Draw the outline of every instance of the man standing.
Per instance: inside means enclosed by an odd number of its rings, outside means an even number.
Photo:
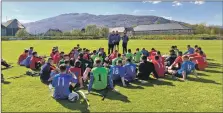
[[[125,32],[123,37],[122,38],[123,42],[122,45],[123,49],[123,53],[124,55],[127,51],[127,44],[129,40],[128,36],[127,36]]]
[[[114,47],[116,50],[116,45],[119,52],[119,45],[120,39],[121,39],[118,31],[116,31],[115,38],[115,43]]]
[[[112,53],[113,51],[115,40],[115,36],[114,38],[115,34],[115,31],[112,31],[112,34],[109,35],[108,40],[108,54]]]

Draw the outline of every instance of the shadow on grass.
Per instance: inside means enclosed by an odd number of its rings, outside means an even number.
[[[216,61],[213,59],[206,59],[209,61]]]
[[[212,70],[206,69],[205,72],[214,73],[223,73],[222,71]]]
[[[221,85],[221,83],[218,83],[212,80],[210,80],[202,78],[194,78],[188,77],[187,79],[190,81],[200,82],[205,83],[210,83],[214,84]]]
[[[123,83],[117,83],[113,85],[115,86],[113,87],[118,86],[128,89],[144,89],[142,86],[138,85],[136,86],[131,84],[131,82],[128,86],[127,84],[127,87],[125,87],[121,84]]]
[[[83,100],[82,99],[82,103],[80,99],[79,99],[78,101],[74,103],[70,102],[67,100],[57,100],[58,104],[59,103],[64,107],[71,110],[80,110],[80,112],[90,112],[89,109],[86,108],[88,107],[86,102]]]
[[[197,75],[200,76],[211,76],[204,73],[198,73],[197,71]]]
[[[6,78],[9,79],[14,79],[21,78],[29,75],[24,75],[26,74],[22,75],[10,77]]]
[[[136,81],[131,84],[141,85],[142,86],[146,86],[153,87],[155,85],[163,85],[172,86],[176,86],[171,82],[160,80],[151,80],[147,83],[143,84],[141,82],[137,81]]]
[[[208,62],[208,68],[222,68],[223,66],[222,64],[218,63]]]
[[[128,103],[131,101],[127,99],[129,98],[128,97],[124,95],[119,92],[114,92],[109,90],[105,99],[106,101],[106,99],[113,100],[117,100]],[[97,92],[98,93],[95,92],[90,93],[93,95],[100,96],[102,97],[101,93]]]
[[[7,81],[3,81],[0,83],[6,84],[10,84],[12,82]]]

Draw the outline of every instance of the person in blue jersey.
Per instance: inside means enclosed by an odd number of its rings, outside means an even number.
[[[189,54],[194,54],[194,48],[193,48],[189,45],[187,45],[187,49],[188,49],[184,54],[184,55]]]
[[[126,33],[125,31],[123,38],[122,36],[122,41],[123,53],[124,55],[127,51],[127,46],[129,39],[129,38]]]
[[[48,81],[50,77],[51,71],[52,70],[51,67],[53,64],[53,59],[52,58],[48,58],[47,64],[46,62],[42,67],[40,71],[40,78],[41,82],[48,85],[50,82]]]
[[[131,59],[127,59],[126,61],[126,65],[124,65],[125,73],[124,78],[127,82],[128,83],[134,81],[136,77],[137,71],[136,64],[132,63]]]
[[[109,75],[110,75],[112,79],[114,84],[116,84],[121,81],[123,86],[125,87],[126,86],[124,77],[125,73],[125,69],[122,65],[122,60],[119,60],[115,63],[117,64],[110,67]]]
[[[60,73],[56,75],[55,76],[52,81],[52,86],[55,88],[53,96],[56,100],[65,99],[67,99],[69,95],[69,94],[73,91],[69,89],[71,89],[74,88],[77,82],[78,81],[76,76],[71,71],[70,74],[67,74],[66,71],[66,66],[67,65],[63,64],[59,66],[60,70]],[[71,86],[72,88],[70,88]]]
[[[31,61],[32,55],[30,55],[25,59],[24,64],[27,68],[30,68]]]
[[[149,53],[144,47],[141,51],[143,55],[144,56],[148,57],[149,55]]]
[[[189,60],[189,56],[185,56],[187,55],[183,56],[183,62],[180,69],[176,71],[174,70],[168,70],[169,74],[170,73],[175,77],[183,78],[179,80],[184,80],[182,81],[186,80],[187,76],[193,72],[195,73],[193,74],[197,77],[198,77],[196,72],[195,69],[195,63],[193,63],[193,62]]]
[[[31,46],[29,50],[29,54],[31,57],[34,49],[33,47],[32,47]]]
[[[115,31],[112,31],[112,34],[109,34],[108,39],[108,54],[112,53],[114,48],[115,38]]]
[[[116,31],[115,38],[115,42],[114,46],[116,50],[116,46],[118,51],[119,51],[119,43],[121,38],[119,33],[120,32]]]

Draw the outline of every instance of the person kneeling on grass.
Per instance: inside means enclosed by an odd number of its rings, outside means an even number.
[[[134,81],[136,77],[137,71],[136,65],[135,64],[131,62],[131,59],[127,59],[126,62],[127,63],[123,66],[125,71],[124,78],[126,83],[129,84],[129,83]]]
[[[198,78],[197,74],[195,70],[195,64],[194,63],[190,61],[188,56],[183,56],[183,62],[180,69],[176,71],[174,70],[169,70],[167,71],[173,75],[173,77],[178,77],[183,79],[179,79],[182,80],[184,80],[182,81],[186,80],[186,78],[190,73],[194,72],[195,76]]]
[[[52,86],[55,88],[53,96],[55,100],[56,98],[57,100],[62,99],[67,99],[70,93],[72,93],[72,91],[74,88],[78,80],[77,79],[77,78],[74,73],[70,72],[70,74],[66,74],[66,67],[63,63],[59,68],[60,68],[60,73],[56,75],[55,76],[52,81]]]
[[[122,65],[122,61],[120,60],[118,60],[116,64],[118,65],[115,65],[111,66],[109,71],[109,75],[112,79],[114,84],[119,84],[117,83],[122,82],[122,84],[125,88],[126,86],[126,85],[124,77],[125,73],[125,69]]]
[[[48,58],[47,64],[46,62],[42,67],[40,71],[40,79],[42,83],[49,85],[50,82],[47,80],[49,80],[52,68],[51,67],[53,64],[53,59],[52,58]]]
[[[109,83],[110,88],[114,91],[116,91],[113,86],[113,83],[111,77],[109,76],[108,75],[106,68],[101,66],[101,60],[96,60],[96,67],[94,67],[91,71],[90,78],[90,82],[88,88],[88,92],[85,94],[89,94],[91,92],[92,88],[97,91],[101,91],[109,89],[108,88],[107,85],[108,87],[108,81]]]

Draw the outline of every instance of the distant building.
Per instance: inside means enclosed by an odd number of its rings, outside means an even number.
[[[194,30],[193,29],[178,23],[169,23],[167,24],[157,24],[145,25],[141,25],[134,27],[134,35],[140,35],[155,34],[193,34],[194,32]]]
[[[16,34],[18,30],[22,29],[26,29],[25,28],[17,19],[12,19],[14,20],[10,20],[5,23],[4,23],[0,26],[4,29],[0,30],[2,31],[2,34],[0,35],[5,36],[15,36],[15,34]]]
[[[6,36],[6,27],[3,25],[1,25],[1,36]]]
[[[43,35],[48,36],[55,36],[56,34],[60,34],[61,33],[62,35],[62,31],[58,29],[50,29]]]
[[[114,32],[118,31],[121,35],[122,34],[125,32],[128,34],[126,35],[133,35],[133,31],[134,33],[133,28],[129,27],[116,27],[114,28],[109,28],[109,33],[112,33],[112,31],[116,31]]]

